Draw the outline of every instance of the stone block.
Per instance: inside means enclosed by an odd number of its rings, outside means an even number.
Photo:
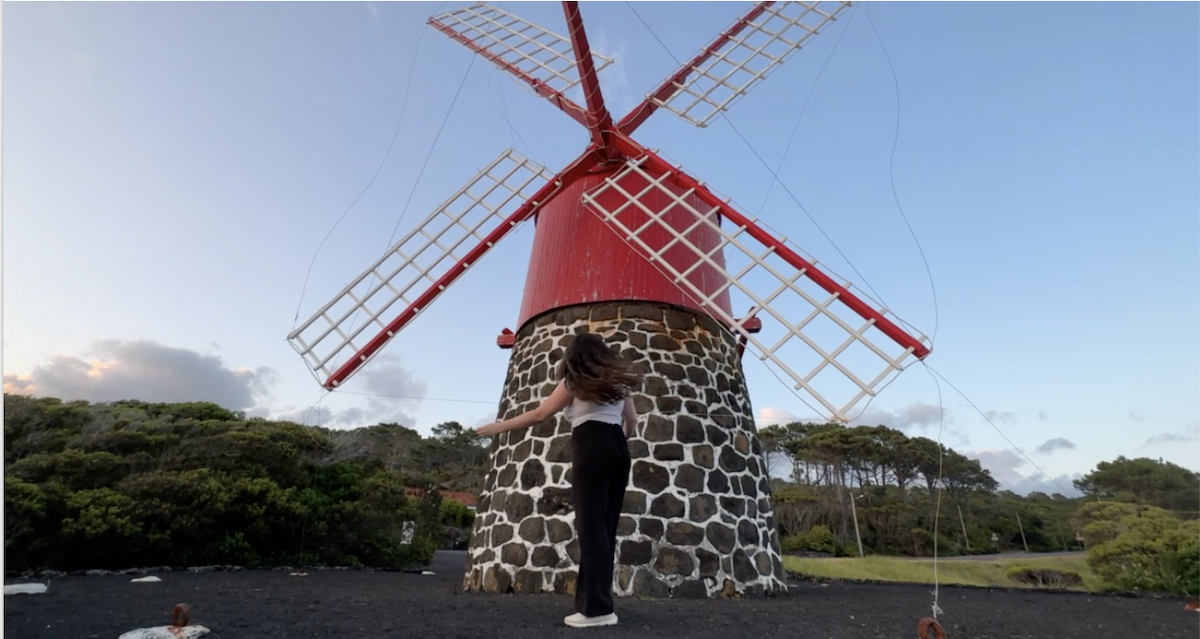
[[[626,319],[632,319],[653,320],[662,321],[665,312],[663,308],[657,306],[632,304],[622,306],[621,311],[621,316]]]
[[[632,582],[632,589],[635,596],[654,599],[664,599],[670,597],[670,590],[666,583],[658,577],[648,568],[642,568],[637,571],[634,576]]]
[[[734,530],[726,524],[714,521],[708,524],[706,528],[706,536],[708,540],[719,553],[726,555],[734,550],[736,543],[736,538]]]
[[[521,539],[530,543],[535,544],[541,543],[545,537],[545,523],[543,518],[538,516],[534,516],[526,519],[519,524],[517,533]]]
[[[499,546],[509,541],[513,538],[514,530],[512,526],[508,524],[498,524],[491,529],[491,542],[492,546]]]
[[[525,544],[518,542],[513,542],[504,545],[501,549],[500,557],[502,562],[511,566],[523,566],[527,563],[528,553]]]
[[[526,517],[533,513],[534,503],[532,497],[525,493],[514,492],[508,496],[505,508],[505,512],[509,521],[514,522],[521,521]]]
[[[633,486],[650,494],[655,495],[663,491],[669,484],[669,471],[663,466],[644,460],[640,460],[633,463],[631,476]]]
[[[625,493],[621,512],[627,514],[641,514],[645,513],[648,500],[647,494],[643,492],[635,490],[627,490]]]
[[[708,595],[707,587],[703,580],[687,580],[672,589],[671,594],[673,598],[684,599],[706,599]]]
[[[639,533],[651,540],[656,541],[661,540],[664,534],[664,525],[662,520],[654,517],[642,517],[639,523]]]
[[[685,506],[684,502],[674,495],[668,493],[658,496],[651,502],[649,514],[666,519],[671,519],[683,517],[685,510]]]
[[[534,458],[527,461],[523,464],[520,475],[521,487],[525,490],[530,490],[534,488],[543,486],[546,482],[546,478],[544,466],[540,460]]]
[[[639,541],[626,540],[619,544],[619,555],[618,559],[619,563],[630,566],[637,566],[650,564],[652,558],[653,546],[652,542],[647,540]]]
[[[535,548],[531,557],[532,566],[545,568],[548,567],[555,567],[559,565],[561,561],[558,551],[553,546],[543,545]]]
[[[704,480],[705,474],[704,470],[692,464],[682,464],[676,470],[674,482],[675,486],[689,493],[698,493],[704,491]],[[682,460],[682,449],[680,458]]]
[[[689,519],[694,522],[704,522],[716,515],[718,511],[716,499],[712,495],[706,494],[695,494],[691,496],[689,504]]]
[[[691,576],[695,569],[695,559],[686,551],[665,545],[659,547],[654,565],[654,569],[660,573],[666,575]]]
[[[654,446],[653,453],[655,459],[661,461],[682,461],[684,458],[684,450],[682,445],[677,443],[661,443]]]
[[[703,542],[705,535],[704,529],[686,522],[675,521],[667,524],[665,538],[668,543],[680,546],[694,546]]]
[[[721,469],[729,473],[740,473],[746,470],[746,459],[731,447],[724,447],[720,453],[719,462]]]
[[[544,591],[545,578],[542,572],[533,570],[517,570],[513,583],[513,589],[515,593],[522,594],[537,594]]]
[[[571,538],[574,534],[573,528],[564,521],[560,519],[549,519],[546,522],[548,540],[552,543],[558,543]]]

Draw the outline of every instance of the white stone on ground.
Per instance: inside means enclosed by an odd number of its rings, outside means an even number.
[[[41,594],[47,592],[47,585],[42,583],[24,583],[20,584],[12,584],[4,586],[4,595],[17,594]]]
[[[211,631],[204,626],[190,625],[181,627],[164,626],[131,630],[121,635],[118,639],[193,639],[207,634]]]
[[[133,583],[146,583],[159,582],[163,581],[159,577],[155,576],[145,576],[147,577],[135,578],[130,581]]]

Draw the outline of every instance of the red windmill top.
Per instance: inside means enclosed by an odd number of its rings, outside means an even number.
[[[514,228],[533,217],[538,221],[518,324],[563,306],[604,301],[652,301],[690,308],[716,319],[822,406],[827,417],[846,422],[848,410],[903,368],[906,357],[927,357],[930,348],[890,320],[886,311],[829,274],[693,177],[631,137],[654,112],[663,108],[703,128],[849,7],[849,2],[759,2],[674,73],[627,115],[615,123],[605,104],[597,73],[613,61],[590,50],[577,2],[563,2],[569,40],[482,2],[429,19],[430,24],[526,84],[588,130],[589,143],[576,159],[554,175],[509,148],[290,335],[289,339],[329,390],[342,384]],[[583,94],[582,106],[565,95],[578,88]],[[743,318],[733,316],[733,306],[752,310]]]

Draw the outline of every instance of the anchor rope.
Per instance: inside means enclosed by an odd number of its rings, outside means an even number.
[[[406,85],[397,124],[385,153],[374,173],[363,188],[342,213],[323,238],[314,252],[306,273],[294,318],[293,331],[297,323],[311,273],[317,257],[326,242],[353,208],[372,186],[389,159],[403,124],[407,110],[408,98],[411,93],[411,80],[422,41],[428,29],[428,23],[422,29],[414,46],[413,55],[409,65],[406,80]],[[447,2],[443,2],[434,13],[439,12]]]

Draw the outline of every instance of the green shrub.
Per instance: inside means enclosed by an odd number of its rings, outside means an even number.
[[[474,512],[466,506],[452,499],[447,498],[443,498],[441,503],[439,516],[441,521],[444,525],[462,528],[468,528],[473,524],[475,516]]]
[[[1088,563],[1102,579],[1112,586],[1124,591],[1149,591],[1181,593],[1197,588],[1200,558],[1194,558],[1196,540],[1200,538],[1200,520],[1182,521],[1168,510],[1142,507],[1140,514],[1125,514],[1118,519],[1099,520],[1088,525],[1085,534],[1109,539],[1088,548]]]
[[[784,553],[807,552],[821,552],[836,555],[838,551],[838,545],[837,540],[832,531],[825,525],[815,525],[808,530],[784,538],[781,542],[781,548]]]
[[[1176,554],[1171,563],[1173,574],[1176,580],[1177,592],[1193,597],[1200,597],[1200,543],[1183,550]]]

